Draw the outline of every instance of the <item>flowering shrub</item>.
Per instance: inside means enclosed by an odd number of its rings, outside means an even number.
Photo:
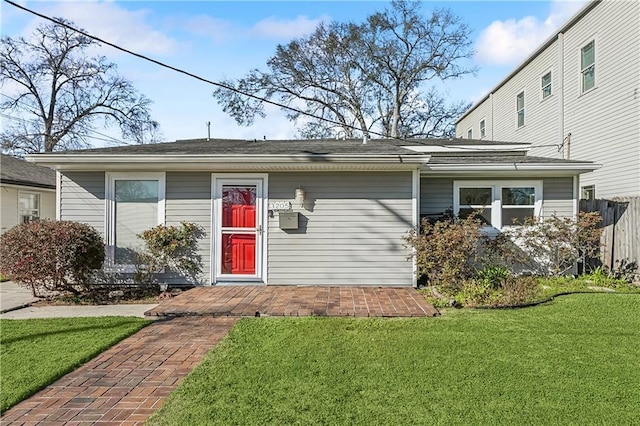
[[[40,296],[47,292],[68,292],[74,294],[80,294],[88,289],[91,274],[96,269],[101,268],[104,260],[104,243],[100,234],[89,225],[70,221],[38,221],[15,226],[0,237],[0,273],[14,281],[31,289],[34,296]]]

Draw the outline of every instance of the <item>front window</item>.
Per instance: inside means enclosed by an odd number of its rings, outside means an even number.
[[[542,206],[542,181],[454,181],[454,213],[461,218],[465,218],[475,211],[479,211],[480,218],[484,224],[499,229],[516,224],[523,224],[526,220],[541,216]]]
[[[110,260],[113,265],[121,267],[128,267],[135,264],[137,252],[139,252],[143,245],[142,241],[137,235],[164,222],[164,210],[162,206],[164,199],[164,174],[152,173],[154,174],[111,174],[109,182],[110,186],[109,191],[110,198],[109,221],[110,231],[108,237],[108,244],[110,248]]]
[[[40,216],[40,194],[29,193],[19,192],[19,223],[28,223],[39,220]]]
[[[472,139],[473,137],[473,133],[472,129],[469,129],[467,132],[467,137],[468,139]]]
[[[529,219],[533,219],[535,215],[534,211],[535,199],[535,187],[502,187],[501,191],[502,219],[503,226],[507,226],[515,224],[522,224]]]
[[[524,98],[524,92],[522,92],[517,95],[517,103],[516,101],[517,109],[516,107],[517,113],[517,126],[518,128],[524,126],[525,121]]]
[[[542,100],[543,99],[544,99],[552,94],[552,81],[551,72],[546,73],[541,79]]]
[[[582,92],[585,92],[591,89],[595,86],[595,41],[592,41],[581,49],[581,64],[582,86]]]
[[[486,136],[486,123],[484,119],[482,120],[481,120],[479,124],[480,132],[480,137],[483,138]]]
[[[492,210],[491,206],[493,201],[493,187],[461,187],[459,190],[459,207],[458,216],[462,218],[467,218],[473,211],[478,211],[482,222],[486,224],[492,224]]]

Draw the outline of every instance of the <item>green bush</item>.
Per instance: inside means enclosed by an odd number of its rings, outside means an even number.
[[[412,230],[404,237],[406,246],[413,248],[413,255],[416,261],[418,276],[426,277],[428,284],[442,287],[445,291],[459,290],[464,282],[475,275],[475,262],[479,255],[482,242],[486,237],[481,233],[481,221],[473,214],[464,219],[454,218],[446,218],[432,223],[424,218],[421,228]]]
[[[201,257],[198,253],[198,239],[204,235],[202,227],[194,223],[183,222],[178,226],[170,226],[160,225],[145,231],[138,235],[145,243],[144,249],[138,256],[138,282],[144,282],[154,278],[153,276],[167,268],[179,273],[191,282],[197,282],[199,276],[202,272],[202,266]]]
[[[70,221],[49,221],[45,220],[18,225],[9,230],[0,237],[0,273],[18,283],[31,289],[35,297],[44,295],[48,292],[61,292],[80,294],[88,289],[91,275],[94,270],[101,268],[104,260],[104,243],[100,234],[89,225]]]

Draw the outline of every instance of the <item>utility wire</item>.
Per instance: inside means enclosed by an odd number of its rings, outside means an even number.
[[[51,22],[64,27],[93,40],[157,65],[203,82],[250,98],[318,120],[342,127],[347,127],[351,129],[360,131],[363,130],[355,126],[338,122],[324,117],[320,117],[308,112],[265,98],[244,92],[232,86],[205,78],[187,71],[130,50],[74,27],[66,23],[33,10],[9,0],[3,1],[17,8]],[[373,131],[368,131],[369,134],[399,141],[405,141],[405,139],[396,137],[389,137],[381,133]],[[480,148],[474,148],[455,146],[455,148],[478,152],[485,151]],[[433,145],[447,148],[453,146],[443,143]]]
[[[226,84],[210,80],[187,71],[162,62],[147,56],[132,51],[76,28],[64,22],[40,13],[18,4],[10,0],[3,0],[7,3],[15,7],[78,33],[86,37],[111,47],[155,64],[198,80],[239,94],[247,97],[316,119],[322,120],[329,123],[343,127],[348,127],[355,130],[362,130],[355,126],[346,125],[337,121],[322,117],[319,117],[305,111],[261,97],[244,92]],[[384,136],[383,134],[371,131],[369,133],[379,136]]]

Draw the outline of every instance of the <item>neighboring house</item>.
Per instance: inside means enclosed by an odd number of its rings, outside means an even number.
[[[640,197],[640,1],[591,1],[527,59],[456,122],[457,137],[532,143],[531,154],[549,157],[589,160],[602,164],[602,168],[581,176],[582,198]]]
[[[133,265],[128,265],[126,251],[139,245],[135,235],[158,224],[176,225],[185,220],[202,225],[207,236],[199,242],[205,273],[203,284],[338,285],[415,286],[414,268],[402,238],[422,217],[484,206],[486,219],[495,227],[503,228],[515,217],[573,216],[577,212],[578,175],[597,168],[593,163],[527,156],[528,145],[460,140],[314,140],[283,141],[193,140],[168,143],[105,148],[28,156],[31,161],[54,168],[60,173],[59,196],[60,219],[86,222],[102,233],[107,243],[107,268],[120,271],[133,271]],[[185,283],[181,277],[164,277],[169,283]]]
[[[0,202],[1,206],[0,215],[0,235],[17,224],[42,219],[56,219],[56,172],[50,168],[38,166],[17,158],[0,153]]]

